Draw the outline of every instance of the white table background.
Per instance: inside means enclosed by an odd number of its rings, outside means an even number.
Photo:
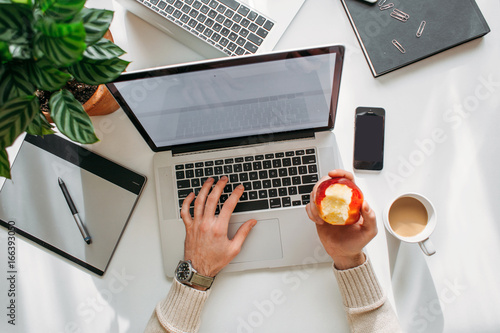
[[[381,173],[356,173],[356,180],[378,217],[379,234],[368,248],[378,276],[399,314],[402,325],[409,332],[500,332],[500,282],[500,223],[496,220],[496,203],[500,198],[499,145],[500,103],[500,2],[492,0],[476,0],[492,31],[483,38],[465,44],[379,78],[373,78],[339,0],[307,0],[278,45],[277,50],[328,44],[343,44],[347,48],[335,129],[345,169],[352,170],[354,110],[358,106],[380,106],[386,109],[385,167]],[[7,234],[2,227],[0,235],[0,294],[0,332],[142,332],[157,302],[165,296],[171,283],[163,273],[152,165],[153,154],[121,109],[108,116],[92,118],[101,142],[89,148],[148,177],[149,181],[104,277],[98,277],[30,242],[17,238],[16,326],[7,324]],[[323,265],[220,274],[204,310],[200,332],[349,332],[340,297],[330,265]],[[116,43],[129,52],[125,58],[131,61],[130,70],[197,60],[202,57],[126,11],[117,2],[89,0],[86,6],[115,9],[115,17],[111,28]],[[426,259],[417,245],[400,244],[384,231],[382,211],[394,196],[403,192],[419,192],[433,201],[438,213],[438,224],[432,238],[438,253]]]

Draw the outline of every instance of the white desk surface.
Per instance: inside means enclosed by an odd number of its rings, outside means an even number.
[[[308,0],[278,45],[277,50],[328,44],[344,44],[347,49],[335,129],[345,167],[351,171],[354,111],[357,106],[380,106],[386,109],[385,167],[382,172],[374,174],[356,173],[356,179],[377,214],[380,233],[368,248],[379,279],[397,308],[403,328],[409,332],[500,332],[500,284],[498,280],[500,273],[500,225],[495,215],[495,201],[500,199],[500,150],[496,147],[500,142],[500,68],[500,2],[492,0],[476,0],[492,31],[483,38],[465,44],[376,79],[372,76],[340,2],[336,0]],[[142,332],[157,302],[165,296],[171,284],[165,277],[162,266],[152,165],[153,153],[120,109],[112,115],[93,118],[101,142],[90,148],[149,177],[149,181],[104,277],[98,277],[19,237],[17,243],[16,327],[7,323],[8,289],[6,261],[7,234],[3,228],[0,232],[0,264],[3,273],[0,277],[0,332]],[[219,275],[204,311],[200,332],[349,332],[339,293],[329,265],[315,265],[302,268],[288,268]],[[115,9],[115,17],[111,28],[116,43],[129,52],[125,58],[133,61],[129,70],[203,59],[198,55],[126,11],[117,2],[89,0],[87,6]],[[407,191],[421,192],[432,200],[438,212],[438,225],[432,237],[438,253],[426,259],[417,245],[398,244],[383,228],[382,210],[394,196]],[[438,132],[438,141],[432,141]]]

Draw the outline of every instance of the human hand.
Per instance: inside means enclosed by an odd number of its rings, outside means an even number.
[[[315,186],[311,194],[311,201],[306,207],[307,214],[312,221],[316,223],[317,231],[320,239],[326,251],[333,259],[337,269],[347,269],[361,265],[365,260],[362,250],[377,234],[376,215],[365,200],[362,205],[360,220],[351,225],[338,226],[330,225],[321,219],[317,208],[315,204],[315,197],[318,184],[327,179],[337,177],[344,177],[354,182],[354,176],[349,172],[342,170],[333,170],[328,173],[328,177],[323,177]]]
[[[218,201],[228,180],[227,176],[222,176],[210,193],[210,190],[215,180],[211,177],[204,183],[195,201],[194,208],[194,217],[192,217],[189,211],[190,206],[195,197],[194,193],[190,193],[184,200],[181,210],[181,216],[185,224],[186,232],[184,255],[184,260],[191,260],[192,265],[201,275],[213,277],[218,273],[240,252],[242,244],[257,221],[252,219],[245,222],[238,230],[232,240],[227,237],[229,220],[236,205],[244,190],[242,185],[237,186],[224,204],[217,218],[215,215]]]

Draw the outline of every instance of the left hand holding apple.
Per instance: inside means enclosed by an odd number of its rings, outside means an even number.
[[[315,203],[318,189],[321,183],[332,178],[342,177],[354,182],[354,178],[352,174],[343,170],[334,170],[329,172],[328,177],[323,177],[315,186],[311,194],[311,201],[306,207],[307,214],[312,221],[316,223],[317,231],[320,239],[326,251],[333,259],[337,269],[347,269],[361,265],[365,259],[362,249],[374,238],[377,233],[377,227],[375,214],[366,201],[362,201],[361,212],[361,217],[354,224],[348,225],[332,225],[327,223],[320,217],[320,213]]]

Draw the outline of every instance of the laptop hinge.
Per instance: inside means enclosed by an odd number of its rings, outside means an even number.
[[[193,144],[179,146],[172,148],[172,152],[173,156],[179,156],[192,154],[202,152],[218,151],[236,148],[258,146],[267,143],[271,143],[296,140],[311,139],[315,138],[315,130],[301,130],[303,131],[298,131],[283,133],[277,133],[265,135],[248,137],[244,138],[229,139]]]

